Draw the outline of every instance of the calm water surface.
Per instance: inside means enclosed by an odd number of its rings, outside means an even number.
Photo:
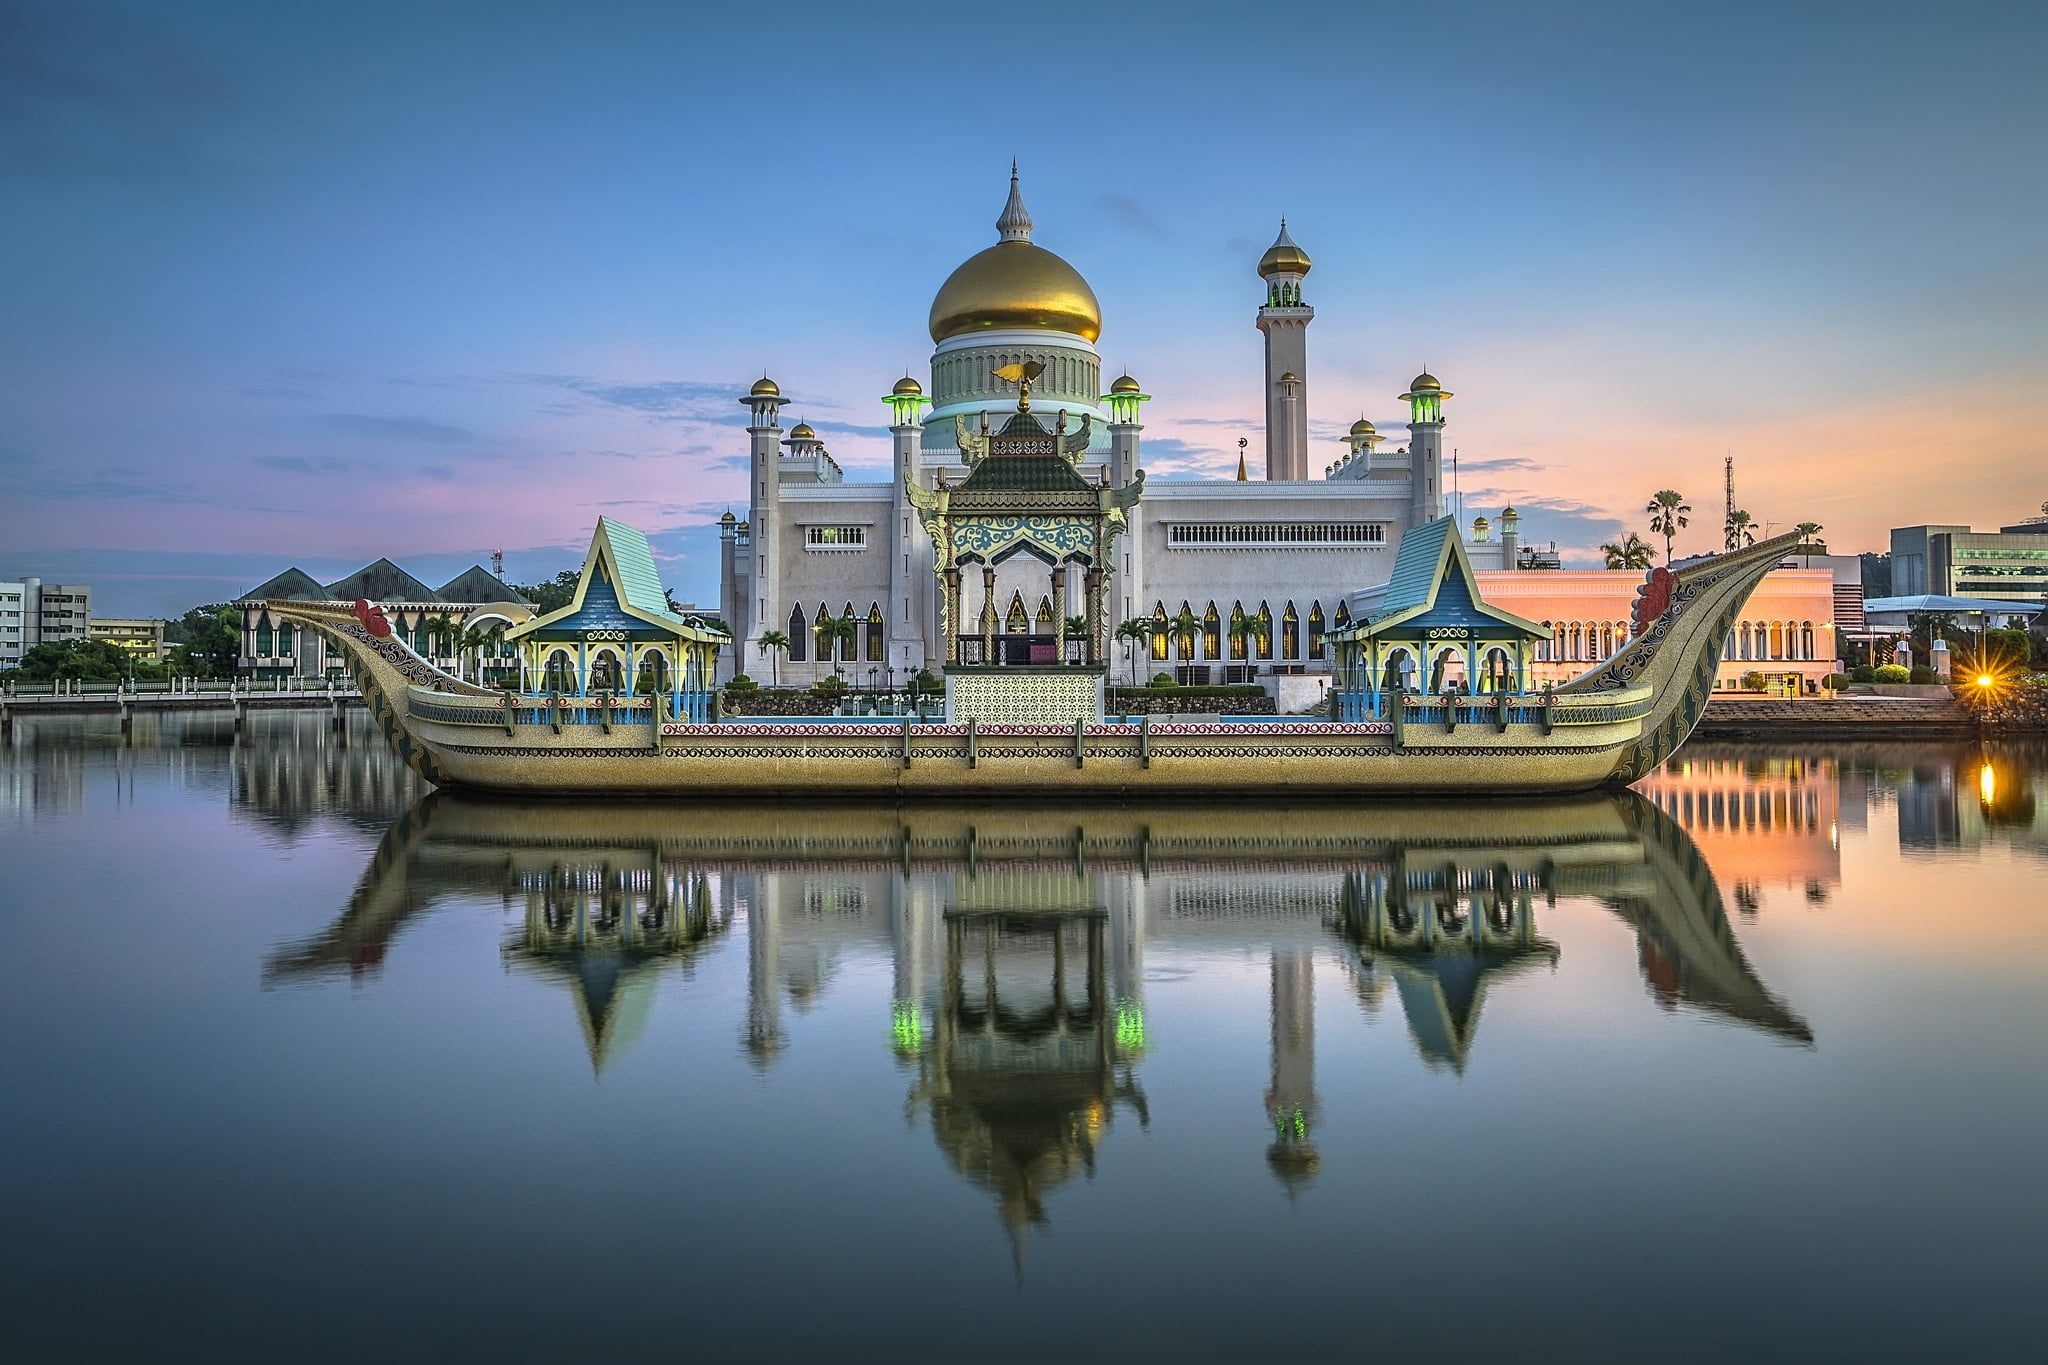
[[[1659,1358],[2033,1356],[2043,1328],[2048,910],[2048,755],[2025,749],[1692,747],[1636,796],[1464,807],[956,807],[514,804],[431,794],[398,769],[368,727],[269,713],[238,735],[225,717],[144,717],[127,743],[110,720],[23,721],[0,756],[1,1297],[14,1358],[556,1357],[625,1352],[1045,1360],[1411,1352],[1435,1359],[1639,1351]]]

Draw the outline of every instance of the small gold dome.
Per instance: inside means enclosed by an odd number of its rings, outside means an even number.
[[[1279,378],[1278,383],[1282,385],[1296,385],[1300,383],[1298,376],[1293,371],[1285,371]]]
[[[726,510],[720,519],[721,524],[728,525],[732,525],[736,523],[736,517],[730,510]]]
[[[1410,388],[1411,392],[1441,391],[1442,385],[1434,376],[1425,371],[1414,378],[1411,382]]]
[[[972,332],[1015,329],[1056,331],[1075,334],[1092,343],[1101,335],[1101,310],[1095,294],[1080,273],[1059,256],[1026,240],[1007,240],[977,253],[956,269],[940,288],[929,310],[929,330],[934,343]]]
[[[1376,434],[1376,429],[1370,421],[1362,417],[1350,427],[1349,434],[1354,437],[1358,437]]]
[[[1518,514],[1516,510],[1513,506],[1508,506],[1501,512],[1501,519],[1504,521],[1518,519]]]
[[[1126,372],[1117,378],[1110,387],[1110,393],[1115,394],[1136,394],[1141,392],[1139,383]]]
[[[919,395],[923,392],[920,382],[907,373],[903,378],[896,382],[892,391],[895,395]]]
[[[817,439],[816,432],[808,423],[799,422],[791,429],[789,438],[791,441],[810,440]]]
[[[1311,259],[1288,235],[1283,217],[1278,238],[1259,260],[1258,273],[1264,279],[1278,273],[1305,275],[1311,270]]]
[[[1474,525],[1475,529],[1485,529],[1491,527],[1491,522],[1485,516],[1481,515],[1474,519]]]
[[[762,378],[754,383],[750,390],[750,396],[757,397],[780,397],[780,390],[778,385],[764,374]]]

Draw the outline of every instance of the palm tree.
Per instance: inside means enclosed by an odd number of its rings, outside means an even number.
[[[1084,639],[1088,632],[1088,621],[1085,616],[1076,615],[1064,617],[1061,623],[1062,661],[1065,655],[1065,643],[1068,639]]]
[[[1649,530],[1666,539],[1666,564],[1671,563],[1673,542],[1677,531],[1689,525],[1690,508],[1678,491],[1666,489],[1656,493],[1645,508],[1651,515]]]
[[[842,616],[825,616],[818,621],[816,627],[821,663],[832,658],[832,645],[840,646],[837,656],[843,659],[857,637],[859,623],[856,617],[849,613]]]
[[[1192,662],[1195,654],[1193,643],[1196,634],[1201,627],[1201,621],[1185,603],[1173,620],[1173,633],[1179,637],[1182,645],[1182,663]]]
[[[457,636],[458,657],[456,673],[460,676],[466,671],[466,664],[473,659],[475,665],[475,681],[481,686],[483,666],[482,650],[491,638],[490,630],[474,625],[465,625]]]
[[[1630,532],[1619,541],[1605,544],[1601,547],[1609,569],[1648,569],[1654,562],[1654,549],[1634,532]]]
[[[1729,513],[1724,528],[1725,549],[1733,551],[1755,543],[1757,533],[1750,514],[1746,510],[1737,509]]]
[[[779,687],[779,663],[781,654],[787,651],[790,645],[789,637],[781,630],[769,630],[758,637],[761,648],[770,652],[772,685]]]
[[[450,640],[458,637],[458,629],[452,618],[445,613],[434,613],[424,618],[420,623],[420,632],[434,648],[435,657],[445,657]]]
[[[1133,618],[1119,623],[1114,636],[1127,644],[1128,668],[1132,687],[1137,685],[1135,674],[1135,652],[1140,643],[1149,644],[1154,635],[1156,623],[1152,618]]]
[[[1233,608],[1227,627],[1227,635],[1233,646],[1242,646],[1244,657],[1248,660],[1251,653],[1250,644],[1251,639],[1256,636],[1258,628],[1255,618],[1248,617],[1240,608]],[[1232,649],[1233,658],[1237,656],[1238,650]]]
[[[1802,549],[1805,567],[1810,567],[1810,559],[1814,549],[1814,538],[1824,529],[1820,524],[1808,521],[1799,523],[1795,529],[1802,538]],[[1827,553],[1823,543],[1820,548],[1822,553]]]

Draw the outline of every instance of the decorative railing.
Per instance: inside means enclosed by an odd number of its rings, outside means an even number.
[[[1625,700],[1592,702],[1545,693],[1484,693],[1472,695],[1436,696],[1341,690],[1334,694],[1333,720],[1349,723],[1394,719],[1397,706],[1404,724],[1437,727],[1527,725],[1546,727],[1609,725],[1640,719],[1650,712],[1654,699],[1646,695]]]

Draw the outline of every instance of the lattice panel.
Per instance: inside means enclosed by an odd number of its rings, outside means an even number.
[[[971,719],[985,725],[1071,723],[1074,719],[1100,721],[1103,711],[1102,680],[1093,674],[1061,674],[949,673],[946,678],[948,720],[962,724]]]

